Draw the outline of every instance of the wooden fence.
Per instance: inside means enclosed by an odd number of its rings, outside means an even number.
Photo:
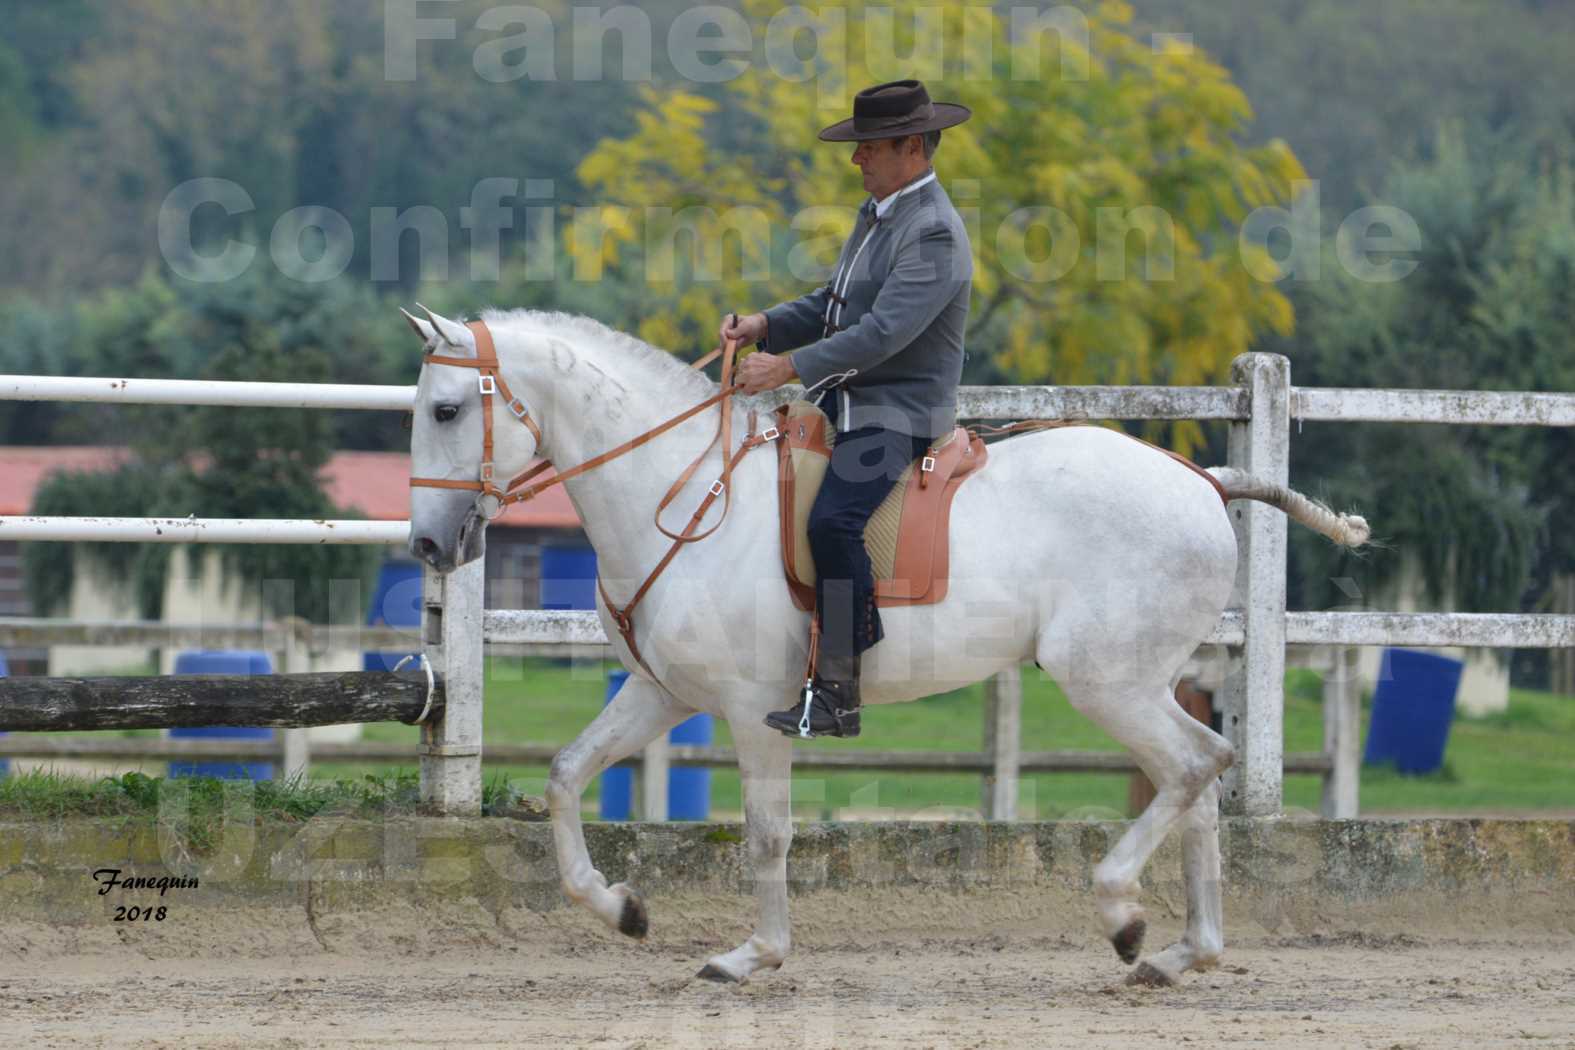
[[[1217,704],[1239,760],[1224,776],[1224,809],[1237,814],[1271,815],[1281,811],[1285,771],[1324,773],[1326,814],[1352,817],[1357,812],[1359,713],[1351,645],[1575,647],[1575,615],[1330,612],[1285,611],[1286,517],[1258,503],[1236,502],[1229,509],[1241,552],[1233,602],[1208,642],[1224,652],[1226,671]],[[1248,353],[1232,363],[1232,386],[1216,388],[1123,387],[972,387],[961,391],[959,415],[988,421],[1033,418],[1222,420],[1229,425],[1227,463],[1277,484],[1287,484],[1292,420],[1418,422],[1516,426],[1575,426],[1575,394],[1292,388],[1288,358]],[[423,727],[419,751],[423,797],[451,813],[473,813],[480,807],[483,642],[576,650],[608,643],[594,614],[482,610],[483,568],[478,561],[445,577],[426,573],[419,643],[445,680],[446,708]],[[379,409],[408,410],[415,388],[0,377],[0,399]],[[1013,817],[1019,773],[1103,764],[1108,756],[1031,755],[1020,752],[1020,682],[1012,673],[993,681],[986,722],[987,751],[940,757],[926,753],[893,758],[907,769],[945,761],[986,774],[986,812],[1002,820]],[[1283,680],[1288,644],[1325,648],[1325,748],[1316,757],[1283,754]],[[254,530],[241,523],[196,519],[180,522],[181,542],[186,542],[386,542],[402,523],[376,523],[387,531],[354,538],[337,523],[269,523]],[[0,518],[0,537],[153,539],[168,522]],[[724,761],[720,753],[695,754],[657,742],[644,758],[648,802],[663,812],[665,763],[677,760]],[[802,749],[796,763],[810,769],[843,759]],[[797,393],[790,388],[756,400],[765,408]],[[886,758],[864,754],[855,768],[885,768]],[[286,733],[285,752],[300,748],[305,736]]]

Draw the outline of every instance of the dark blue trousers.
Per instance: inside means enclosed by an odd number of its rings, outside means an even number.
[[[816,595],[821,627],[821,668],[831,673],[836,662],[843,662],[871,647],[884,636],[876,604],[873,571],[862,537],[868,520],[890,492],[904,468],[927,449],[930,440],[875,426],[837,433],[827,473],[813,505],[808,522],[808,536],[817,574]]]

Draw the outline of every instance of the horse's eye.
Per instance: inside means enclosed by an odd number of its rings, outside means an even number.
[[[440,423],[452,421],[458,414],[458,406],[454,405],[438,405],[434,411],[434,417]]]

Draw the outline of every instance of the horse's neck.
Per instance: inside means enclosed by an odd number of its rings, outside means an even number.
[[[557,471],[567,470],[639,437],[711,395],[696,384],[675,383],[661,368],[605,350],[576,350],[571,366],[562,351],[549,365],[550,387],[539,390],[547,451]],[[598,571],[607,580],[641,580],[671,544],[652,524],[652,515],[663,494],[710,442],[717,428],[718,408],[712,407],[657,437],[563,483],[598,557]],[[661,519],[668,529],[679,532],[696,507],[701,494],[721,472],[721,448],[713,449]],[[738,410],[734,408],[733,446],[744,437]]]

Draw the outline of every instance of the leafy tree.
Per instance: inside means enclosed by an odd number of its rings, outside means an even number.
[[[113,471],[53,479],[35,497],[36,514],[81,515],[325,518],[354,516],[323,495],[316,476],[336,447],[334,417],[316,410],[143,407],[108,411],[94,405],[95,412],[73,417],[76,424],[98,423],[101,436],[122,436],[133,450],[126,463]],[[381,348],[374,340],[352,338],[351,327],[373,323],[361,310],[334,324],[316,315],[324,299],[314,288],[257,276],[231,283],[174,290],[151,278],[132,291],[108,293],[81,309],[80,327],[88,347],[85,358],[109,374],[194,377],[221,380],[324,382],[332,378],[336,362],[360,359],[364,368],[379,368]],[[369,547],[236,545],[219,548],[231,583],[259,587],[270,581],[292,581],[292,587],[262,587],[271,612],[299,614],[323,623],[328,615],[332,580],[367,578],[376,555]],[[29,544],[23,551],[29,590],[36,609],[50,608],[69,594],[76,556],[96,560],[131,589],[145,615],[157,615],[168,557],[157,546]],[[320,334],[346,337],[332,354]],[[397,429],[397,418],[383,424]]]
[[[1521,141],[1568,154],[1569,130],[1575,123],[1575,88],[1567,74],[1568,56],[1575,51],[1575,7],[1538,0],[1390,0],[1368,4],[1336,0],[1133,0],[1143,30],[1182,33],[1224,65],[1253,101],[1257,112],[1249,133],[1253,141],[1280,135],[1290,140],[1312,177],[1320,180],[1325,207],[1342,214],[1372,196],[1395,160],[1425,148],[1439,120],[1458,121],[1471,143],[1484,148],[1508,131]]]
[[[1301,167],[1283,142],[1247,149],[1236,141],[1252,110],[1223,69],[1196,50],[1154,47],[1130,34],[1131,10],[1115,2],[1091,5],[1085,48],[1077,33],[1010,32],[1010,18],[985,6],[852,5],[822,30],[819,46],[835,58],[829,71],[846,90],[814,91],[757,65],[729,83],[720,102],[681,87],[643,89],[635,133],[601,143],[579,167],[580,181],[602,201],[605,238],[575,226],[579,277],[593,275],[601,263],[638,272],[642,291],[628,307],[643,337],[659,346],[705,343],[725,311],[798,294],[830,268],[860,196],[846,147],[818,143],[817,129],[844,115],[856,88],[918,70],[936,97],[959,100],[974,109],[974,120],[943,135],[937,167],[971,226],[975,271],[970,345],[995,353],[1000,376],[1021,381],[1197,384],[1218,377],[1259,331],[1289,332],[1293,315],[1283,294],[1251,273],[1274,270],[1261,247],[1237,244],[1234,232],[1255,207],[1287,203]],[[871,48],[871,26],[895,25],[896,56],[910,55],[920,19],[943,18],[944,63],[915,55],[892,64]],[[668,240],[687,228],[700,251],[666,270]],[[721,148],[714,130],[718,115],[742,121],[741,146]],[[743,5],[760,40],[778,5],[752,0]],[[786,260],[809,257],[819,272],[796,274]],[[1196,425],[1184,424],[1175,438],[1184,447],[1199,439]]]
[[[1322,280],[1294,289],[1300,324],[1296,337],[1279,347],[1292,356],[1295,382],[1315,386],[1567,391],[1575,388],[1575,356],[1568,351],[1568,319],[1575,302],[1575,190],[1568,167],[1540,165],[1533,154],[1486,156],[1469,150],[1459,129],[1444,129],[1427,161],[1394,168],[1381,198],[1413,216],[1424,235],[1414,274],[1393,284],[1363,283],[1329,257]],[[1572,443],[1562,429],[1342,424],[1307,424],[1293,458],[1293,484],[1319,491],[1335,504],[1367,508],[1386,549],[1355,555],[1292,533],[1293,565],[1298,569],[1295,601],[1308,608],[1351,600],[1347,578],[1369,595],[1393,584],[1408,552],[1417,559],[1427,597],[1456,610],[1515,610],[1557,573],[1575,571],[1575,548],[1566,529],[1551,527],[1575,511],[1575,490],[1568,473]]]

